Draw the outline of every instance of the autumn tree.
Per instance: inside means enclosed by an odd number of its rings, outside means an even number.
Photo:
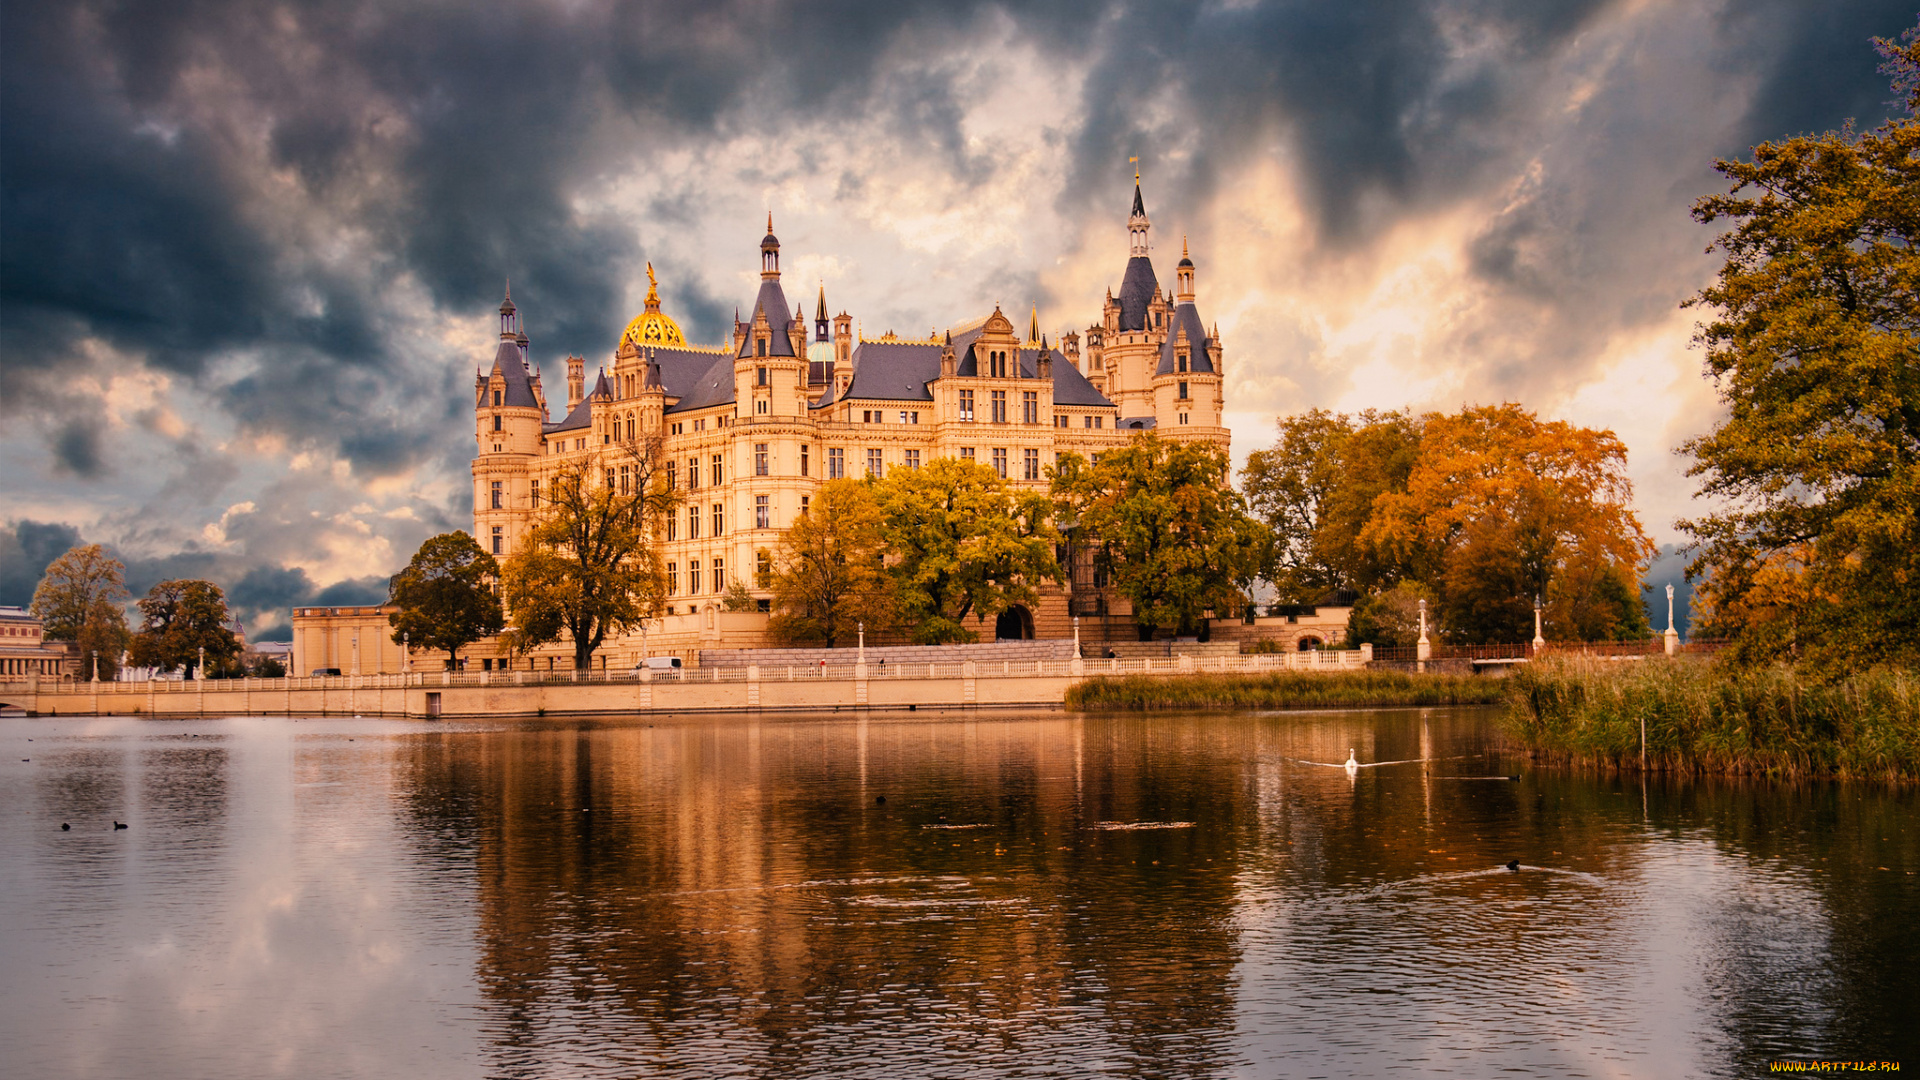
[[[1612,432],[1541,420],[1516,404],[1467,408],[1457,415],[1432,414],[1423,418],[1418,456],[1403,490],[1381,493],[1359,540],[1412,570],[1438,593],[1439,623],[1456,640],[1469,643],[1531,639],[1534,598],[1544,603],[1557,636],[1633,637],[1645,633],[1645,615],[1637,597],[1637,567],[1655,551],[1633,510],[1625,446]]]
[[[1384,492],[1403,490],[1418,452],[1421,422],[1409,414],[1367,411],[1355,416],[1315,409],[1279,420],[1279,441],[1273,448],[1252,452],[1241,476],[1249,511],[1267,525],[1273,537],[1272,560],[1263,572],[1283,602],[1315,603],[1332,591],[1347,589],[1366,591],[1388,588],[1417,569],[1409,564],[1418,551],[1396,560],[1360,538],[1372,514],[1374,500]]]
[[[969,460],[941,457],[918,469],[898,469],[871,484],[879,508],[898,617],[917,643],[973,642],[979,636],[966,620],[979,624],[1019,604],[1030,608],[1038,602],[1037,584],[1060,576],[1053,549],[1058,535],[1051,522],[1052,504],[1037,492],[1015,491],[992,469]]]
[[[665,462],[658,437],[618,445],[615,453],[561,468],[544,487],[545,502],[501,571],[510,626],[501,641],[518,654],[565,636],[572,642],[576,670],[586,670],[608,635],[620,633],[660,611],[668,587],[658,547],[667,517],[679,500],[666,483]]]
[[[446,651],[448,671],[457,668],[459,650],[480,639],[501,632],[505,623],[496,586],[499,576],[498,562],[466,532],[454,531],[429,538],[423,543],[404,570],[390,578],[389,604],[399,609],[389,615],[393,642]]]
[[[158,582],[137,605],[141,613],[141,625],[132,638],[130,661],[133,665],[168,670],[182,666],[190,676],[195,672],[203,652],[209,671],[224,668],[237,659],[242,647],[228,624],[229,614],[221,587],[204,580],[172,579]]]
[[[1171,627],[1181,633],[1195,632],[1209,611],[1221,616],[1237,612],[1245,602],[1247,588],[1258,573],[1271,540],[1269,530],[1246,513],[1241,496],[1230,486],[1226,452],[1204,444],[1172,442],[1149,434],[1102,455],[1098,464],[1084,470],[1055,470],[1055,496],[1082,506],[1081,525],[1098,543],[1116,589],[1131,601],[1140,640],[1150,640],[1157,627]]]
[[[1709,313],[1695,337],[1727,415],[1712,431],[1684,445],[1714,511],[1681,524],[1699,544],[1689,573],[1704,576],[1697,633],[1731,635],[1745,659],[1799,658],[1831,671],[1884,662],[1920,664],[1920,245],[1920,25],[1897,42],[1875,39],[1906,112],[1870,132],[1842,130],[1757,145],[1750,159],[1714,163],[1732,189],[1694,204],[1695,220],[1726,229],[1712,245],[1726,256],[1716,280],[1688,303]]]
[[[92,677],[97,659],[99,677],[111,680],[130,641],[124,606],[130,595],[124,584],[124,566],[97,544],[73,547],[48,565],[31,601],[30,612],[43,622],[47,639],[75,642],[82,659],[82,677]]]
[[[774,614],[767,627],[771,637],[786,644],[822,643],[831,648],[852,642],[861,623],[876,631],[892,625],[894,604],[892,585],[883,557],[887,547],[881,512],[873,489],[859,480],[843,479],[828,481],[814,495],[808,509],[783,533],[769,578]]]

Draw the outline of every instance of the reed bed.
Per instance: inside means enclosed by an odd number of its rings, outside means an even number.
[[[1641,769],[1641,721],[1645,720],[1645,767],[1652,771],[1764,775],[1793,779],[1826,777],[1902,780],[1920,779],[1920,679],[1910,672],[1877,669],[1834,683],[1810,683],[1785,667],[1734,670],[1715,665],[1659,658],[1632,663],[1607,663],[1566,656],[1525,664],[1508,679],[1507,727],[1523,745],[1550,759],[1629,770]]]
[[[1408,673],[1392,671],[1352,670],[1333,672],[1286,671],[1256,674],[1200,674],[1173,676],[1092,677],[1067,689],[1066,708],[1079,711],[1240,708],[1271,709],[1498,704],[1504,698],[1504,680],[1489,677]]]

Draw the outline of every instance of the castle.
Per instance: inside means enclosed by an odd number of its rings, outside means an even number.
[[[822,285],[811,321],[784,293],[772,218],[760,247],[761,285],[746,318],[735,317],[731,340],[719,347],[692,346],[662,306],[651,266],[644,309],[625,329],[610,360],[587,385],[585,359],[567,358],[565,410],[555,421],[511,294],[500,306],[500,339],[490,368],[479,371],[475,386],[474,536],[502,560],[514,554],[540,507],[542,487],[563,469],[584,468],[614,487],[631,483],[621,445],[660,436],[670,484],[682,494],[663,552],[671,583],[663,646],[686,635],[715,644],[724,594],[737,582],[753,592],[759,563],[826,479],[884,474],[950,455],[989,465],[1013,486],[1045,490],[1047,468],[1065,451],[1093,458],[1141,431],[1227,448],[1230,433],[1223,425],[1223,352],[1217,329],[1208,329],[1196,306],[1195,265],[1183,249],[1172,290],[1163,292],[1150,258],[1150,226],[1137,176],[1127,229],[1130,251],[1117,297],[1109,290],[1097,323],[1050,345],[1032,317],[1023,335],[1000,309],[928,339],[855,337],[850,314],[829,317]],[[1044,589],[1041,610],[1008,612],[989,637],[1069,636],[1068,615],[1125,615],[1125,600],[1104,595],[1089,565],[1075,567],[1064,587]],[[757,643],[733,633],[728,644]]]

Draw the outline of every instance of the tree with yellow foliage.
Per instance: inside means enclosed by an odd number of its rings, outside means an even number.
[[[1515,403],[1467,408],[1457,415],[1431,414],[1423,418],[1417,457],[1403,489],[1385,491],[1377,496],[1359,540],[1384,559],[1420,569],[1437,594],[1440,626],[1461,643],[1530,640],[1535,599],[1544,604],[1552,638],[1583,640],[1641,636],[1647,626],[1637,587],[1637,567],[1656,551],[1633,509],[1625,446],[1612,432],[1541,419]]]

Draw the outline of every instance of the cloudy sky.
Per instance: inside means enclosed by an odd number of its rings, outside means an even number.
[[[765,213],[773,212],[791,296],[825,289],[869,334],[914,332],[1035,304],[1049,333],[1087,326],[1124,267],[1132,156],[1140,157],[1162,278],[1190,237],[1203,315],[1223,331],[1236,458],[1271,442],[1274,416],[1306,408],[1442,408],[1507,399],[1625,437],[1646,525],[1670,542],[1691,490],[1672,448],[1716,415],[1680,303],[1715,270],[1687,205],[1716,186],[1710,163],[1770,137],[1882,120],[1891,95],[1868,41],[1915,25],[1915,0],[1413,0],[930,2],[443,3],[7,0],[0,17],[0,328],[0,603],[25,603],[46,561],[77,540],[112,544],[138,593],[162,576],[207,576],[225,585],[257,633],[284,628],[290,604],[374,600],[424,536],[469,525],[470,379],[487,358],[503,282],[510,278],[539,362],[607,359],[655,264],[667,307],[695,341],[719,342],[735,305],[751,301]]]

